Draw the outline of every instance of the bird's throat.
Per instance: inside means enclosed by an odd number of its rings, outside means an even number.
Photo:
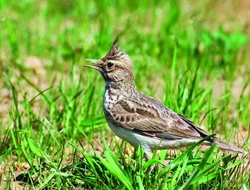
[[[123,81],[115,81],[117,82],[112,82],[106,83],[106,90],[108,90],[114,93],[117,92],[119,94],[124,95],[128,95],[134,93],[136,88],[135,89],[135,84],[133,83],[127,83]]]

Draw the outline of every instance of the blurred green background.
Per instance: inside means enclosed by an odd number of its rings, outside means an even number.
[[[249,51],[250,17],[250,1],[217,1],[213,0],[195,1],[188,0],[182,1],[173,0],[163,1],[141,1],[109,0],[99,1],[73,0],[69,1],[63,0],[0,0],[0,7],[0,135],[2,140],[0,141],[1,186],[10,187],[15,176],[21,171],[25,171],[43,160],[52,168],[57,169],[62,165],[75,163],[77,159],[69,156],[75,152],[77,148],[71,144],[81,144],[83,150],[89,152],[96,150],[103,152],[103,139],[109,143],[112,150],[116,150],[117,143],[107,126],[102,109],[102,96],[105,88],[103,79],[98,73],[83,68],[86,58],[100,59],[107,53],[116,37],[119,37],[119,45],[131,58],[133,62],[137,86],[138,90],[162,101],[165,105],[187,117],[211,132],[215,132],[228,142],[236,144],[249,150],[249,129],[250,91],[249,87],[250,77]],[[232,183],[232,187],[241,187],[240,180],[244,176],[242,171],[242,176]],[[23,167],[23,163],[28,164],[27,168]],[[59,187],[63,180],[58,180]],[[54,183],[50,181],[47,187]],[[222,186],[227,187],[227,181]]]

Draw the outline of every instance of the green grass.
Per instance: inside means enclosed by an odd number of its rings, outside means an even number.
[[[214,18],[205,8],[221,8],[213,14],[227,16],[227,6],[232,8],[236,5],[232,2],[224,6],[216,1],[204,1],[200,4],[186,1],[138,1],[134,2],[124,1],[61,1],[57,0],[47,1],[25,0],[18,2],[11,0],[0,0],[0,70],[0,187],[4,189],[22,188],[31,189],[193,189],[241,189],[244,184],[249,189],[250,180],[249,171],[250,165],[249,156],[232,155],[223,153],[213,146],[202,152],[198,143],[186,149],[174,151],[162,151],[146,162],[143,158],[143,152],[139,149],[131,155],[127,142],[117,141],[108,128],[102,110],[102,97],[104,90],[104,81],[97,72],[83,68],[85,58],[99,59],[106,54],[115,38],[119,36],[120,47],[128,53],[133,61],[137,87],[139,91],[159,99],[168,107],[182,114],[212,133],[216,133],[225,141],[240,146],[249,152],[249,135],[250,123],[249,119],[250,103],[250,68],[247,61],[249,57],[248,35],[250,30],[244,27],[244,23]]]

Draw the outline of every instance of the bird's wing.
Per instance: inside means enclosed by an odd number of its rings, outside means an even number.
[[[161,138],[168,139],[191,138],[199,139],[209,135],[208,133],[203,130],[199,128],[193,123],[184,117],[178,114],[167,108],[160,102],[152,98],[143,95],[138,98],[120,100],[111,110],[106,110],[107,114],[106,113],[107,117],[110,117],[110,122],[117,126],[117,125],[124,128],[135,131],[142,134],[150,136],[155,136]]]

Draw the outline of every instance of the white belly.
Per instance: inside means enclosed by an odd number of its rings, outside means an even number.
[[[126,141],[136,148],[137,148],[141,145],[144,151],[147,155],[151,155],[152,151],[156,149],[177,149],[183,147],[189,146],[196,142],[198,141],[196,139],[192,139],[184,138],[176,140],[171,140],[161,139],[157,137],[151,137],[144,135],[139,134],[133,131],[123,128],[114,126],[114,125],[109,122],[108,123],[108,124],[111,129],[117,136]]]

